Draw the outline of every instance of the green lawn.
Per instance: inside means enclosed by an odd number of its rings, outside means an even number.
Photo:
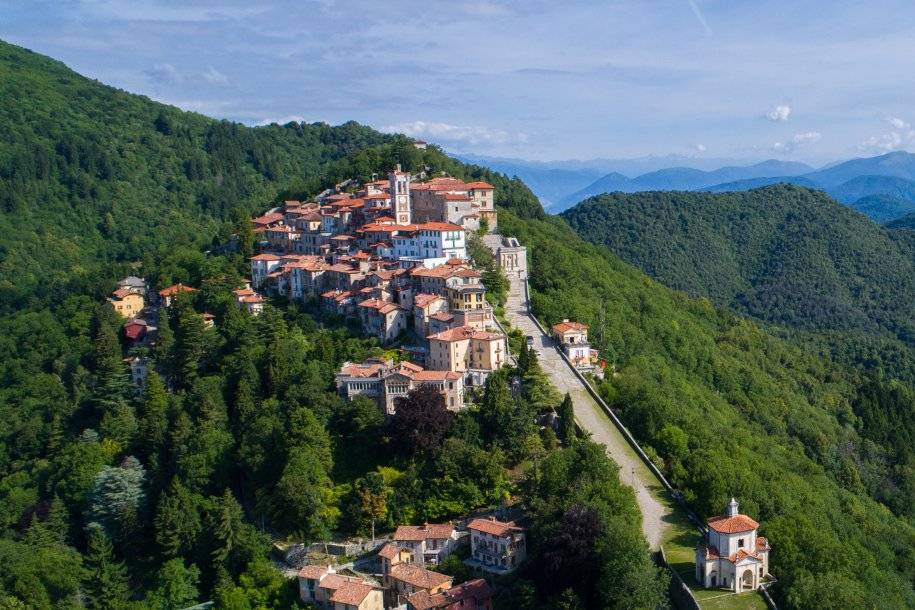
[[[766,610],[767,606],[763,598],[758,592],[754,591],[736,594],[720,590],[702,590],[693,592],[699,602],[700,606],[703,610]]]

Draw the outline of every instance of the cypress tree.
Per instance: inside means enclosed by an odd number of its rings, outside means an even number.
[[[564,445],[568,446],[576,440],[577,436],[574,417],[574,409],[572,400],[568,392],[564,398],[557,411],[559,422],[558,436]]]

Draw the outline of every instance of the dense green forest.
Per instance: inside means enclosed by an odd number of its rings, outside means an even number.
[[[327,165],[365,147],[396,140],[352,122],[335,128],[324,124],[292,124],[254,129],[185,112],[81,77],[58,62],[0,41],[0,202],[0,309],[18,309],[31,298],[60,298],[66,289],[86,292],[100,273],[112,278],[129,261],[147,258],[177,245],[204,246],[215,236],[221,222],[237,215],[247,217],[251,211],[277,199],[277,194],[288,188],[317,192]]]
[[[911,522],[915,496],[913,464],[897,458],[907,450],[898,423],[913,409],[907,390],[876,378],[862,385],[857,375],[776,336],[745,318],[662,286],[615,256],[605,247],[584,242],[561,218],[532,217],[524,210],[501,212],[501,230],[516,236],[530,248],[532,308],[548,324],[568,316],[591,324],[590,338],[617,371],[600,390],[634,433],[657,457],[657,462],[701,515],[717,514],[732,495],[741,499],[741,509],[760,518],[761,532],[773,542],[772,569],[780,581],[773,591],[783,608],[915,607],[915,528]],[[874,497],[893,507],[896,516]],[[911,424],[905,435],[911,443]]]
[[[379,134],[365,127],[293,124],[252,129],[183,112],[90,81],[45,58],[3,43],[0,47],[0,140],[2,288],[0,335],[0,608],[181,608],[211,598],[219,609],[287,608],[295,606],[296,587],[267,561],[271,539],[316,540],[388,529],[398,524],[451,518],[520,497],[530,508],[533,566],[545,552],[560,566],[583,560],[593,566],[586,580],[577,571],[554,570],[546,580],[529,568],[500,591],[506,605],[533,610],[547,604],[663,607],[665,578],[652,563],[642,536],[635,499],[598,446],[576,436],[568,420],[557,435],[534,424],[537,412],[558,408],[561,401],[530,353],[492,379],[473,409],[454,416],[437,395],[417,391],[402,402],[389,422],[369,400],[343,401],[334,390],[333,375],[342,362],[379,354],[379,347],[341,320],[323,319],[305,306],[278,302],[255,319],[236,307],[230,291],[244,279],[251,235],[248,217],[288,197],[306,197],[345,178],[365,179],[399,162],[412,171],[443,171],[496,182],[501,203],[537,214],[537,200],[520,182],[454,162],[435,148],[420,152],[406,139]],[[124,359],[121,324],[102,298],[127,271],[145,276],[156,288],[179,280],[200,289],[160,314],[158,344],[147,355],[155,365],[144,392],[134,390]],[[588,541],[568,548],[551,544],[587,526]],[[238,252],[207,247],[221,245],[233,232],[240,236]],[[503,279],[487,268],[488,287],[496,295]],[[205,329],[200,312],[215,314],[214,328]],[[431,433],[417,439],[418,426]],[[513,377],[520,391],[508,391]]]
[[[698,295],[766,321],[807,329],[859,330],[888,334],[915,346],[915,321],[912,316],[915,299],[915,252],[905,240],[817,191],[785,184],[747,191],[715,194],[686,192],[614,193],[589,199],[562,215],[584,239],[608,246],[612,251],[666,285]]]

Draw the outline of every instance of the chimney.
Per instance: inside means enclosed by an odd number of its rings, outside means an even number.
[[[399,162],[397,165],[396,163],[395,170],[396,172],[400,172],[401,170],[401,165]]]
[[[732,497],[730,502],[727,507],[726,516],[730,517],[734,517],[738,515],[738,504],[735,498]]]

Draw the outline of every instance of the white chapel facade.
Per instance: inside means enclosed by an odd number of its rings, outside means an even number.
[[[725,514],[713,517],[708,520],[708,530],[704,540],[699,543],[696,550],[696,580],[707,588],[728,588],[738,593],[757,589],[769,573],[769,554],[770,548],[767,539],[757,535],[758,523],[748,516],[739,513],[737,501],[733,497],[727,507]]]

